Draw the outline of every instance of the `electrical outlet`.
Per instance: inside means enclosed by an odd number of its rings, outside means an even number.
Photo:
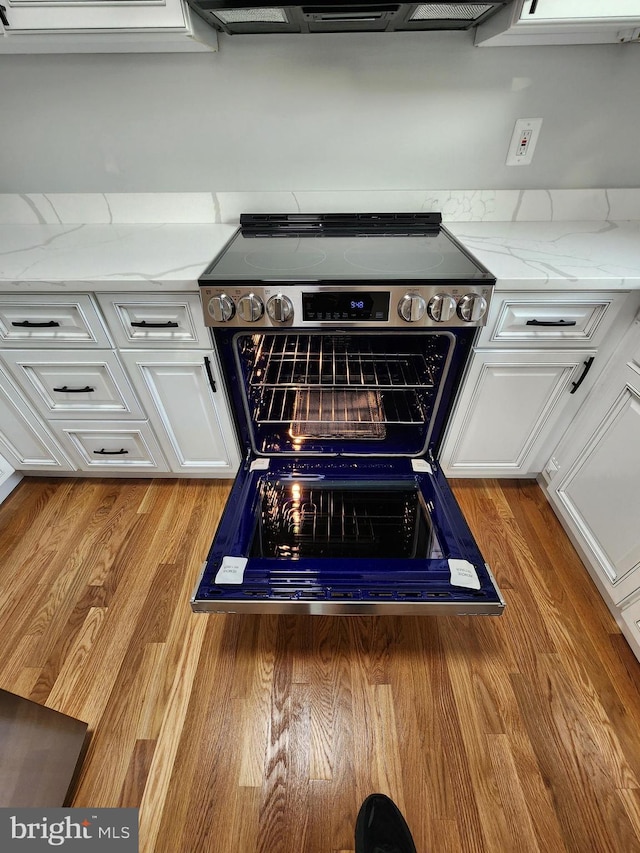
[[[542,118],[532,118],[530,119],[520,119],[516,120],[513,133],[509,147],[506,163],[508,165],[529,165],[532,161],[543,120]]]

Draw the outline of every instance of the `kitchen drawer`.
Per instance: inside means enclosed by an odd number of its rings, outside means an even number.
[[[626,298],[626,294],[583,294],[579,298],[555,293],[539,294],[525,294],[495,295],[487,325],[482,331],[478,346],[512,346],[522,343],[529,347],[533,344],[543,347],[547,345],[556,347],[563,342],[572,347],[582,344],[592,346],[600,343]]]
[[[149,346],[155,348],[210,348],[211,344],[209,334],[202,320],[202,311],[199,294],[160,294],[142,293],[131,295],[113,293],[96,295],[114,338],[120,348],[145,348]]]
[[[56,429],[59,440],[68,450],[69,455],[75,460],[80,470],[87,471],[101,470],[122,472],[148,470],[150,474],[168,472],[169,468],[148,422],[112,422],[106,428],[83,421],[61,421],[56,424]]]
[[[107,348],[112,345],[105,327],[90,296],[81,294],[70,296],[54,294],[0,294],[0,344],[7,346],[28,346],[64,348],[75,346]]]
[[[145,417],[128,379],[115,354],[109,350],[92,353],[57,353],[50,351],[8,350],[3,353],[4,360],[18,382],[36,407],[47,418],[67,418],[71,417],[98,418],[112,417],[141,419]]]

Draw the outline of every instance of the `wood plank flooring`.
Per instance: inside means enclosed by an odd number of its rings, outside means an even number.
[[[228,483],[201,480],[153,481],[26,479],[0,508],[0,686],[88,722],[93,736],[70,804],[80,806],[140,806],[141,851],[154,853],[344,853],[353,850],[353,826],[360,802],[373,790],[390,794],[405,812],[420,853],[470,851],[534,853],[629,853],[640,850],[640,664],[634,657],[536,485],[528,481],[453,481],[454,490],[507,601],[503,617],[306,617],[193,615],[187,603],[228,492]]]

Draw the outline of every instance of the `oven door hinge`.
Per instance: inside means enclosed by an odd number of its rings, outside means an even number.
[[[417,473],[424,473],[433,474],[433,468],[429,461],[423,458],[411,459],[411,462],[413,471]]]

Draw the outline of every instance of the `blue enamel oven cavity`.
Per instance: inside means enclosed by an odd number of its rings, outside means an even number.
[[[359,614],[501,613],[505,603],[437,463],[438,449],[494,284],[488,272],[467,257],[447,259],[451,279],[430,282],[427,268],[450,250],[450,234],[444,246],[426,235],[393,258],[396,233],[373,230],[374,242],[360,241],[361,231],[316,235],[313,222],[311,235],[296,230],[280,241],[273,235],[238,234],[229,245],[239,262],[215,260],[201,279],[204,314],[212,332],[240,438],[246,452],[191,601],[194,611],[210,612]],[[345,278],[343,256],[350,265],[356,258],[386,271],[385,275]],[[311,270],[319,266],[328,278],[300,279],[300,267]],[[242,265],[259,263],[266,272],[258,279]],[[409,265],[417,268],[412,279],[405,278]],[[403,274],[389,275],[395,264]]]

